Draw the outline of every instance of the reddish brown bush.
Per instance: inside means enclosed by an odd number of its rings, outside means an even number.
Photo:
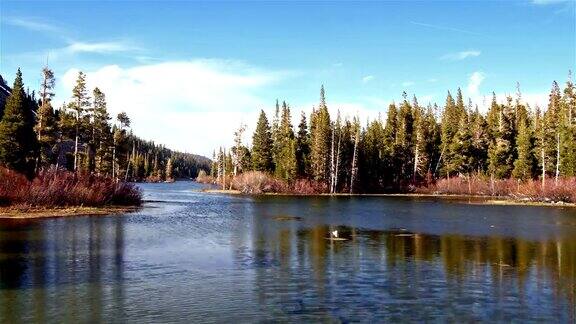
[[[0,167],[0,204],[5,205],[24,205],[38,207],[90,206],[117,205],[140,205],[142,197],[140,190],[132,184],[116,181],[110,178],[93,175],[78,174],[53,168],[41,172],[32,181],[28,181],[23,175]]]
[[[427,187],[421,187],[417,191],[423,193],[451,194],[470,195],[493,196],[508,197],[516,199],[535,201],[570,202],[576,203],[576,178],[560,178],[557,183],[554,179],[547,179],[544,186],[540,180],[535,180],[521,181],[513,179],[494,180],[484,177],[472,176],[474,177],[455,177],[447,179],[440,179],[434,184]]]
[[[293,193],[306,195],[309,194],[317,194],[324,193],[328,192],[328,186],[324,183],[319,182],[307,179],[298,179],[294,184],[292,189]]]
[[[200,170],[195,181],[200,183],[207,184],[213,184],[215,183],[215,179],[211,176],[206,173],[206,171],[202,170]]]
[[[305,179],[301,179],[297,180],[293,183],[289,183],[283,180],[278,179],[267,173],[258,171],[251,171],[237,175],[232,180],[232,188],[247,194],[276,193],[305,194],[315,194],[322,193],[327,191],[327,186],[316,181]]]
[[[247,194],[259,194],[269,192],[285,192],[286,188],[285,184],[281,184],[280,181],[274,178],[270,175],[266,173],[257,171],[251,171],[237,175],[232,180],[232,188],[240,191]]]

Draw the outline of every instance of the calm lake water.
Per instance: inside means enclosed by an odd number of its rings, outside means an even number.
[[[188,181],[171,184],[141,184],[148,202],[140,212],[119,216],[58,218],[30,221],[0,221],[0,323],[37,322],[214,322],[309,321],[342,322],[409,321],[533,321],[574,323],[576,316],[576,209],[473,205],[429,199],[366,197],[248,197],[207,194],[196,191],[201,187]],[[333,229],[347,240],[337,241],[327,239]]]

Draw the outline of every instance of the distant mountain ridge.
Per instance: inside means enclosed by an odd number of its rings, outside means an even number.
[[[3,115],[3,112],[7,97],[11,94],[11,89],[7,84],[3,77],[0,74],[0,119]]]

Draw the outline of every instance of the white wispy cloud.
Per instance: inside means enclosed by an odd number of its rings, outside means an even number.
[[[362,82],[365,83],[367,83],[371,81],[375,78],[373,75],[366,75],[368,76],[364,76],[362,79]]]
[[[444,26],[432,24],[424,23],[420,22],[410,21],[410,25],[411,24],[428,28],[440,30],[448,31],[473,35],[479,36],[480,34],[475,32],[463,29]]]
[[[13,17],[7,16],[2,18],[2,23],[5,24],[22,28],[33,31],[46,32],[53,33],[57,33],[59,34],[65,31],[61,28],[52,24],[37,18],[29,17]]]
[[[415,84],[413,81],[405,81],[400,84],[404,87],[409,87]]]
[[[486,79],[486,74],[481,71],[476,71],[469,76],[468,83],[466,90],[466,96],[472,100],[473,105],[477,105],[481,111],[486,112],[490,107],[492,100],[492,90],[481,91],[480,87]],[[541,92],[523,92],[521,96],[521,102],[528,105],[533,109],[538,106],[542,109],[546,109],[548,102],[548,91],[543,91]],[[515,94],[505,93],[496,93],[497,102],[503,104],[507,102],[507,97],[511,96],[516,99]]]
[[[477,72],[474,72],[470,75],[467,88],[467,92],[469,96],[477,96],[479,93],[479,88],[482,83],[485,79],[486,77],[484,73],[480,71],[475,71]]]
[[[72,53],[98,53],[102,54],[106,53],[123,52],[138,50],[138,47],[132,45],[128,43],[121,41],[115,41],[113,42],[74,42],[63,48],[61,50],[65,52]]]
[[[98,86],[106,95],[109,109],[113,117],[120,111],[126,111],[133,120],[134,132],[142,137],[154,140],[175,149],[209,155],[215,147],[231,143],[231,135],[241,122],[249,124],[256,120],[260,108],[265,108],[271,112],[273,103],[263,99],[261,95],[268,86],[291,77],[291,72],[263,70],[237,61],[209,59],[197,59],[186,61],[172,61],[150,64],[145,64],[127,68],[116,65],[110,65],[86,72],[89,89]],[[79,70],[74,68],[67,71],[63,76],[58,93],[69,95],[74,85]],[[60,96],[59,101],[69,99]]]
[[[547,5],[563,3],[573,2],[573,0],[532,0],[531,3],[538,5]]]
[[[462,60],[473,57],[477,57],[481,55],[481,51],[477,50],[468,50],[466,51],[462,51],[454,53],[449,53],[444,55],[440,57],[440,59],[445,60],[459,61]]]

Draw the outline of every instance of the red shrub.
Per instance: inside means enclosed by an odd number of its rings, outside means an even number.
[[[94,175],[74,173],[53,168],[42,171],[30,182],[23,175],[0,167],[0,202],[4,205],[24,205],[40,207],[81,206],[126,205],[139,205],[141,201],[141,191],[132,184],[117,182],[113,179]]]
[[[298,194],[305,194],[303,195],[312,194],[318,194],[328,192],[328,186],[324,183],[319,182],[307,179],[300,179],[294,182],[292,192]]]
[[[571,202],[576,202],[576,178],[560,178],[557,183],[554,179],[547,179],[543,188],[541,180],[533,180],[521,181],[513,179],[493,180],[486,177],[472,176],[474,177],[455,177],[447,179],[440,179],[434,184],[427,187],[418,188],[417,192],[428,193],[469,195],[494,196],[509,197],[517,199],[536,201]]]
[[[284,192],[285,186],[279,183],[279,180],[275,179],[270,175],[266,173],[258,171],[250,171],[238,175],[232,179],[232,188],[240,191],[247,194],[259,194],[267,192]]]
[[[195,181],[199,183],[207,184],[211,184],[215,183],[215,179],[211,176],[206,173],[206,171],[202,170],[200,170]]]

